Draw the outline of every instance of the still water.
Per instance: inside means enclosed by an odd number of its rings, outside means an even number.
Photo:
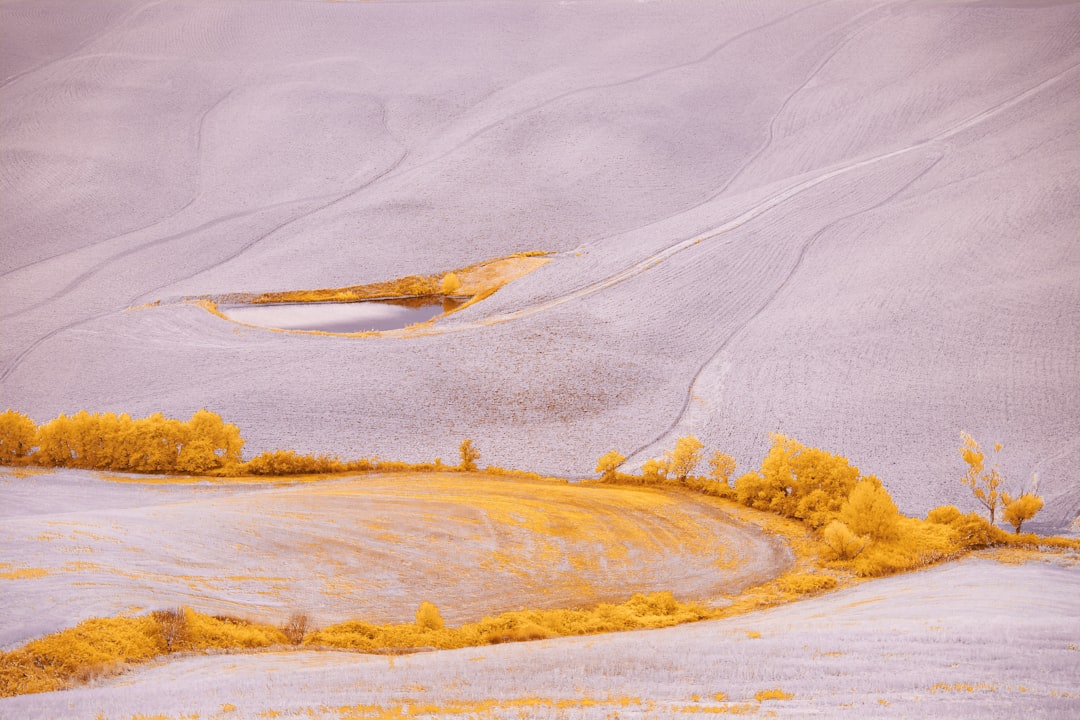
[[[461,302],[448,298],[418,298],[340,303],[293,303],[250,305],[224,305],[217,308],[227,317],[246,324],[289,330],[305,330],[344,333],[399,329],[415,323],[423,322],[460,306]]]

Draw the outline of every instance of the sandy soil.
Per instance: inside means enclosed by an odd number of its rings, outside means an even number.
[[[419,460],[451,456],[461,438],[472,437],[488,462],[561,474],[588,475],[597,456],[616,446],[638,463],[688,431],[754,466],[774,430],[844,454],[879,475],[908,513],[949,502],[972,507],[959,482],[958,434],[1006,443],[1003,469],[1014,484],[1038,474],[1050,524],[1063,527],[1080,513],[1080,245],[1080,4],[1015,2],[551,3],[102,2],[58,3],[11,0],[0,4],[0,401],[42,420],[77,409],[185,416],[206,405],[243,427],[251,453],[274,447]],[[532,248],[557,252],[551,263],[445,322],[452,332],[414,339],[295,337],[236,327],[195,307],[173,305],[127,313],[128,306],[194,294],[339,286],[444,270]]]
[[[780,574],[792,562],[788,547],[753,526],[734,519],[701,496],[622,487],[590,487],[459,473],[374,475],[321,481],[215,485],[204,482],[112,482],[87,472],[68,471],[24,477],[0,476],[0,558],[13,562],[11,579],[0,577],[0,647],[9,648],[89,618],[187,605],[201,611],[282,623],[293,610],[303,610],[320,626],[355,618],[375,622],[411,622],[421,601],[435,602],[447,622],[458,624],[521,608],[589,607],[602,602],[623,602],[636,592],[671,591],[680,599],[725,604],[725,597]]]
[[[171,716],[196,712],[202,717],[310,717],[339,718],[439,717],[532,718],[665,718],[723,712],[765,717],[938,718],[1075,718],[1080,711],[1080,604],[1077,566],[1043,562],[1017,566],[974,558],[909,575],[874,581],[829,595],[746,616],[652,631],[565,639],[388,658],[331,652],[192,657],[138,670],[94,688],[0,700],[0,713],[29,718],[131,718],[137,713]],[[755,700],[758,692],[777,688],[793,696],[785,700]]]

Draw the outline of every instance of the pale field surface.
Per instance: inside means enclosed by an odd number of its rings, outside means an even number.
[[[662,718],[729,711],[761,717],[890,718],[1076,718],[1080,712],[1080,598],[1076,591],[1080,570],[1075,563],[1045,562],[1009,565],[986,559],[969,559],[913,574],[872,581],[824,596],[744,616],[662,629],[392,657],[333,652],[277,653],[186,657],[139,669],[99,685],[61,692],[0,700],[0,713],[19,718],[128,718],[146,716],[221,718],[291,717],[362,718],[440,717],[601,719]],[[792,698],[756,701],[756,693],[779,688]]]
[[[513,609],[590,607],[602,602],[623,602],[636,592],[673,591],[679,599],[725,604],[725,597],[778,575],[791,564],[791,552],[778,540],[729,516],[703,496],[624,487],[592,487],[457,473],[375,475],[319,481],[214,485],[203,482],[113,482],[81,471],[0,477],[0,608],[0,647],[7,649],[88,618],[186,606],[212,614],[225,614],[278,624],[299,609],[320,625],[355,619],[378,623],[411,623],[422,600],[436,603],[446,621],[455,625]]]
[[[950,502],[971,510],[956,451],[961,428],[987,444],[1004,441],[1003,471],[1015,486],[1038,473],[1048,525],[1062,528],[1080,513],[1080,148],[1080,4],[1072,2],[541,2],[349,3],[249,1],[57,3],[9,0],[0,9],[0,402],[42,420],[79,409],[182,416],[206,405],[242,427],[250,453],[276,448],[420,461],[452,457],[461,438],[472,437],[486,462],[562,475],[588,476],[598,455],[617,447],[636,465],[690,431],[753,467],[775,430],[841,454],[880,477],[907,513]],[[243,327],[172,300],[194,294],[332,287],[453,269],[514,251],[553,250],[552,262],[418,337],[348,338],[290,335]],[[160,298],[162,307],[125,313],[124,309]]]

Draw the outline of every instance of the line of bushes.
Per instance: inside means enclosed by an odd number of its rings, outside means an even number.
[[[828,567],[855,572],[859,577],[880,576],[926,566],[976,549],[1007,545],[1032,548],[1047,547],[1080,547],[1080,541],[1019,533],[1020,524],[1043,506],[1016,509],[1011,520],[1017,534],[1008,533],[976,513],[963,513],[952,505],[932,509],[925,520],[902,515],[882,482],[873,475],[864,475],[843,456],[804,445],[782,434],[773,434],[772,445],[758,469],[728,481],[735,467],[732,457],[716,451],[710,458],[711,472],[706,476],[691,475],[703,458],[703,444],[694,436],[679,438],[675,447],[660,458],[645,461],[640,476],[617,472],[625,457],[613,450],[600,458],[596,469],[603,482],[630,484],[672,484],[710,495],[732,499],[747,506],[800,521],[828,548]],[[1007,510],[1032,495],[1003,496]]]
[[[309,629],[307,616],[296,612],[280,627],[224,616],[212,616],[186,608],[163,610],[136,617],[95,618],[39,639],[13,651],[0,654],[0,697],[52,691],[122,671],[124,667],[173,653],[212,650],[247,650],[277,646],[348,649],[364,652],[405,652],[422,649],[451,649],[566,636],[663,627],[714,617],[716,612],[700,604],[679,602],[668,592],[637,594],[622,604],[601,604],[589,609],[522,610],[508,612],[454,628],[446,627],[436,606],[427,602],[421,604],[414,623],[380,625],[353,620],[317,630]]]
[[[462,466],[444,466],[438,458],[432,463],[413,464],[372,458],[345,460],[325,454],[300,454],[291,450],[268,450],[244,462],[240,453],[245,443],[236,424],[224,422],[218,414],[205,409],[199,410],[186,422],[157,414],[133,420],[128,414],[78,412],[72,415],[63,414],[39,426],[24,414],[9,409],[0,414],[0,464],[16,466],[58,467],[120,472],[217,476],[277,476],[357,472],[436,471],[458,469]]]

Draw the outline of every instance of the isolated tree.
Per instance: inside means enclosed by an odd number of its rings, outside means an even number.
[[[307,633],[309,626],[309,615],[300,611],[295,611],[290,616],[286,622],[281,628],[288,641],[293,645],[301,645]]]
[[[1032,518],[1044,507],[1043,497],[1029,493],[1025,493],[1015,498],[1004,492],[1002,496],[1003,504],[1003,519],[1014,527],[1016,534],[1020,533],[1023,522]]]
[[[704,445],[697,437],[692,435],[678,438],[674,449],[666,452],[664,458],[669,475],[680,482],[684,482],[701,461]]]
[[[461,288],[461,283],[455,273],[451,272],[443,277],[441,284],[441,292],[445,295],[452,295]]]
[[[21,413],[9,409],[0,415],[0,463],[8,464],[28,456],[33,448],[37,427],[33,420]]]
[[[464,439],[459,448],[461,460],[460,467],[461,471],[474,471],[478,468],[476,463],[480,457],[479,451],[473,447],[471,439]]]
[[[959,449],[959,453],[968,467],[966,473],[961,479],[962,484],[970,488],[976,498],[988,511],[991,525],[995,524],[996,518],[996,512],[1001,502],[1001,490],[1002,478],[996,464],[987,470],[985,466],[985,456],[977,442],[972,436],[965,432],[961,432],[962,445]],[[994,447],[995,452],[1001,451],[1002,445],[997,442]]]
[[[600,473],[602,482],[611,482],[615,480],[617,468],[627,459],[623,455],[616,450],[612,450],[599,458],[594,472]]]
[[[432,630],[438,630],[444,628],[444,622],[436,605],[427,601],[422,601],[418,609],[415,618],[415,624],[425,629]]]
[[[855,534],[868,536],[878,540],[893,540],[899,535],[899,513],[896,505],[887,491],[875,476],[867,476],[856,484],[840,512],[840,520]]]
[[[709,475],[715,482],[727,485],[729,484],[729,480],[736,467],[736,461],[731,455],[723,453],[718,450],[713,452],[709,459],[710,471]]]

